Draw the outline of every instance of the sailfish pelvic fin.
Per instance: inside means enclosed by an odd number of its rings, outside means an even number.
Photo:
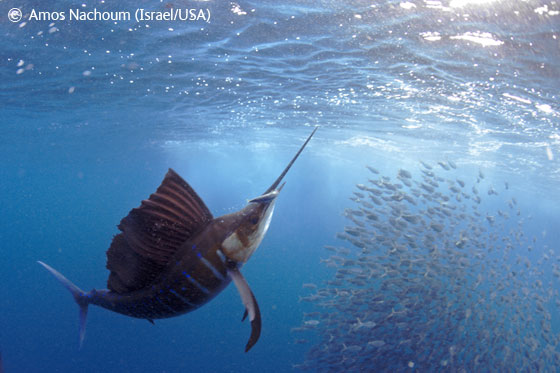
[[[242,321],[248,316],[251,323],[251,334],[244,351],[247,352],[256,344],[260,336],[261,330],[261,317],[259,307],[255,298],[247,282],[241,273],[237,268],[228,268],[228,274],[231,278],[236,286],[240,295],[242,302],[245,307],[245,312]]]
[[[38,263],[51,273],[62,285],[70,291],[79,307],[79,346],[81,349],[85,336],[86,320],[87,316],[88,306],[89,302],[87,297],[82,290],[75,285],[64,276],[56,270],[45,263],[38,261]]]

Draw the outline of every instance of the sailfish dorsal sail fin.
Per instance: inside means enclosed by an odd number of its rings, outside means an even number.
[[[107,268],[111,271],[108,281],[108,289],[120,293],[125,293],[141,289],[151,284],[166,266],[180,246],[194,234],[212,220],[212,215],[202,200],[192,188],[173,170],[169,169],[157,191],[141,203],[140,207],[132,209],[126,217],[122,219],[118,227],[122,231],[114,237],[110,247],[107,252]]]

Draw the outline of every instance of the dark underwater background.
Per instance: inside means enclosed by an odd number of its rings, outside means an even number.
[[[6,1],[0,1],[0,274],[0,360],[6,372],[214,372],[359,371],[558,371],[560,366],[559,270],[560,262],[560,105],[560,6],[552,1],[204,1]],[[288,174],[266,238],[242,271],[259,303],[263,321],[262,337],[249,353],[243,352],[251,328],[241,321],[244,308],[233,285],[196,312],[150,323],[90,306],[85,344],[78,349],[78,308],[69,294],[36,261],[48,263],[84,290],[106,288],[105,253],[121,219],[157,188],[168,168],[173,168],[195,189],[215,216],[236,211],[269,187],[316,125],[321,127]],[[177,8],[209,8],[211,21],[28,21],[30,9],[49,11],[95,8],[105,11],[166,10]],[[406,216],[398,190],[414,201],[406,210],[426,224],[417,227],[394,219]],[[16,24],[7,20],[8,9],[20,7],[25,17]],[[412,187],[403,186],[398,169],[410,171]],[[377,227],[358,222],[375,210]],[[456,178],[467,184],[459,192],[449,191]],[[371,192],[387,197],[372,205]],[[420,187],[428,179],[440,188]],[[438,276],[429,279],[425,272],[432,267]],[[403,293],[414,294],[414,302],[406,302]],[[359,278],[366,266],[374,270]],[[393,283],[382,283],[387,272]],[[410,262],[423,264],[419,271]]]

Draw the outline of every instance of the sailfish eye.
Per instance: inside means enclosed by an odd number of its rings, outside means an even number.
[[[255,225],[257,224],[259,220],[257,216],[252,216],[250,220],[251,224]]]

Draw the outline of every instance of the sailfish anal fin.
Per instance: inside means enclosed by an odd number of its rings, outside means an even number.
[[[248,352],[256,343],[260,337],[261,329],[261,317],[259,307],[255,298],[247,282],[241,273],[237,268],[228,268],[228,274],[233,281],[240,295],[243,304],[245,308],[245,313],[242,321],[248,316],[251,323],[251,334],[248,342],[245,348],[245,352]]]
[[[118,293],[124,293],[144,288],[152,283],[165,267],[182,244],[199,231],[213,219],[212,215],[202,200],[192,188],[174,170],[170,169],[155,193],[154,193],[137,208],[132,209],[126,217],[122,219],[118,227],[122,232],[115,236],[107,253],[107,268],[111,271],[108,281],[108,289]]]

